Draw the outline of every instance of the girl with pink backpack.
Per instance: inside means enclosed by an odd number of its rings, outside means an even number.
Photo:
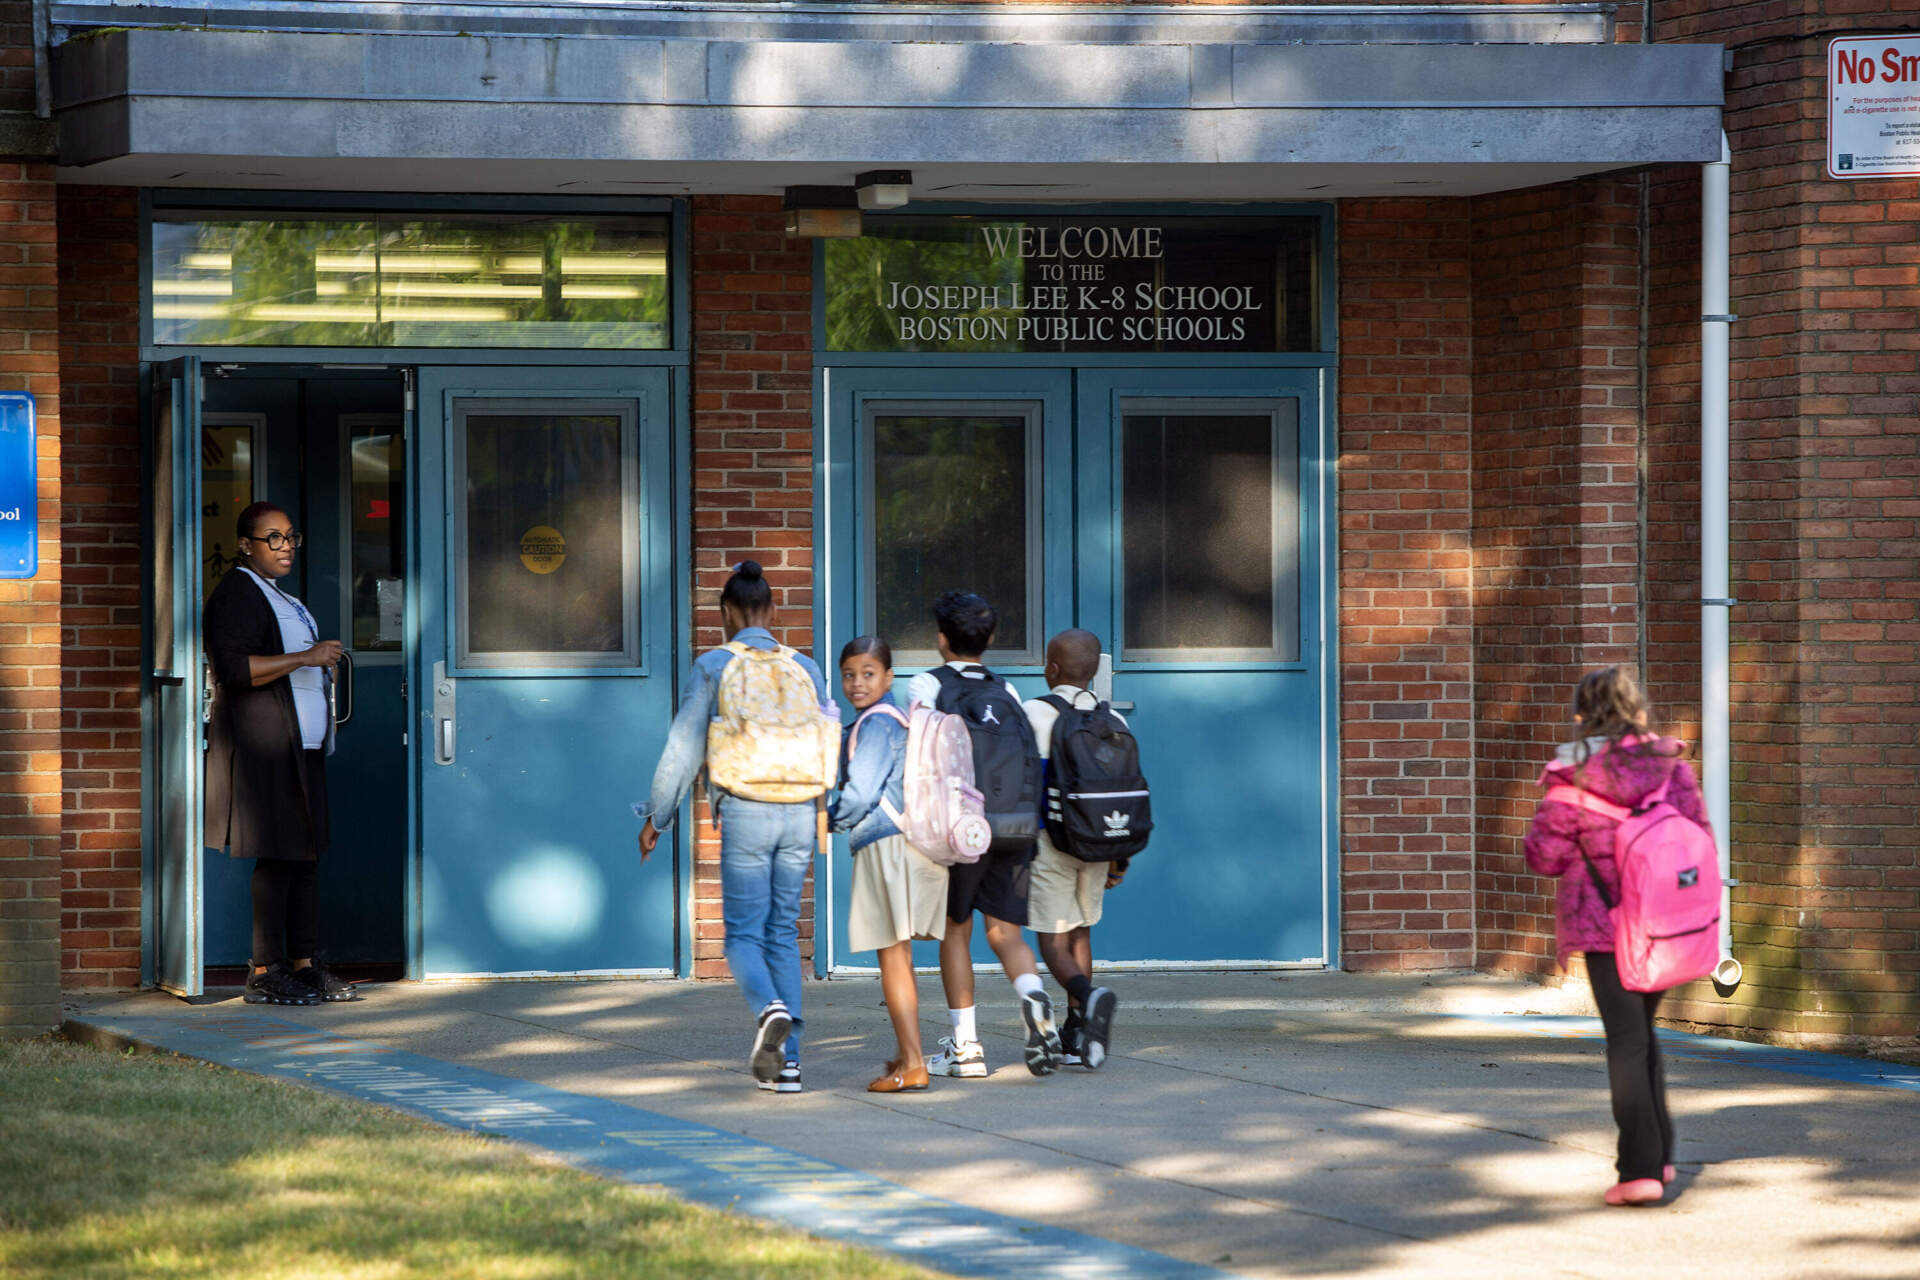
[[[1664,803],[1704,830],[1708,823],[1699,783],[1683,757],[1685,744],[1650,732],[1648,705],[1631,673],[1617,666],[1588,673],[1577,685],[1572,708],[1581,737],[1560,747],[1540,778],[1550,792],[1537,809],[1522,846],[1528,863],[1536,872],[1558,877],[1557,958],[1563,967],[1572,952],[1584,952],[1589,981],[1603,1022],[1613,1115],[1619,1130],[1616,1165],[1618,1180],[1603,1196],[1608,1205],[1634,1206],[1658,1204],[1674,1176],[1674,1138],[1654,1020],[1662,992],[1634,990],[1622,982],[1613,906],[1621,901],[1622,874],[1616,858],[1617,813]]]
[[[945,935],[949,871],[910,843],[903,831],[910,721],[892,699],[891,647],[877,636],[862,636],[848,642],[840,653],[841,686],[857,717],[844,733],[837,795],[829,816],[833,830],[848,833],[854,861],[847,935],[851,951],[877,951],[883,995],[896,1037],[897,1052],[867,1088],[883,1093],[925,1090],[930,1082],[920,1036],[917,988],[911,951],[912,939],[937,940]]]

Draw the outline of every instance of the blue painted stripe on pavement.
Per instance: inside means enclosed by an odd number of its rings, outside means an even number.
[[[1001,1215],[925,1195],[875,1176],[690,1121],[350,1038],[248,1011],[243,1015],[213,1012],[164,1017],[125,1015],[79,1017],[78,1022],[143,1043],[259,1075],[291,1080],[418,1115],[456,1128],[496,1133],[557,1153],[575,1164],[637,1183],[661,1186],[685,1199],[789,1225],[957,1274],[1014,1280],[1105,1280],[1127,1276],[1158,1280],[1232,1280],[1227,1272],[1065,1229]]]
[[[1853,1084],[1920,1091],[1920,1067],[1715,1037],[1662,1028],[1658,1032],[1663,1052],[1671,1058],[1759,1068]],[[1540,1036],[1599,1040],[1604,1038],[1601,1020],[1596,1017],[1539,1015],[1456,1015],[1492,1028],[1517,1029]]]

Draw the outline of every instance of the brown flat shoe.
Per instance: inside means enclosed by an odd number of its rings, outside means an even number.
[[[888,1062],[883,1069],[885,1073],[867,1086],[868,1092],[889,1093],[926,1090],[929,1084],[929,1074],[923,1061],[919,1067],[910,1072],[903,1071],[897,1062]]]

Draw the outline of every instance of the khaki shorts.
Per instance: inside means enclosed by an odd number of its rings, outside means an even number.
[[[1100,920],[1107,876],[1111,866],[1109,862],[1085,862],[1057,850],[1043,833],[1031,870],[1028,916],[1030,928],[1043,933],[1065,933],[1080,927],[1090,927]]]
[[[850,950],[857,952],[876,950],[909,939],[939,939],[945,934],[949,871],[918,852],[901,836],[895,835],[865,846],[855,854],[847,937]]]

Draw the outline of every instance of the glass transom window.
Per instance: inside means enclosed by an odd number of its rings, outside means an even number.
[[[670,347],[669,219],[665,215],[577,218],[550,215],[294,214],[277,217],[162,210],[153,216],[149,308],[154,344],[192,346],[581,348],[662,349]]]

